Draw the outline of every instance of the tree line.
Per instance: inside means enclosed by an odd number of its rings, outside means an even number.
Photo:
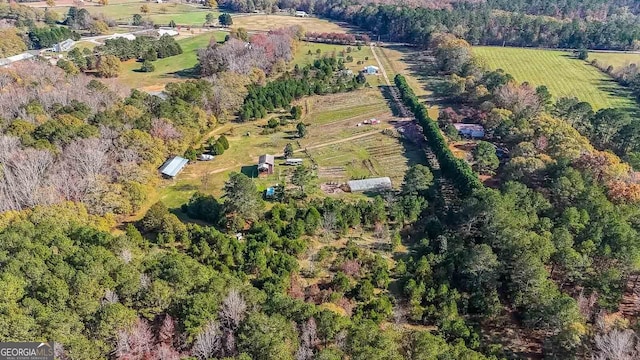
[[[391,41],[405,42],[424,47],[428,44],[430,35],[435,32],[445,31],[462,37],[474,45],[488,45],[531,46],[557,48],[634,49],[640,38],[640,27],[637,23],[636,16],[615,16],[602,20],[596,20],[577,18],[572,21],[565,21],[543,16],[534,16],[513,12],[496,12],[490,3],[481,3],[473,4],[462,2],[454,4],[451,9],[410,8],[406,6],[365,4],[361,5],[333,0],[315,2],[314,9],[317,13],[332,19],[349,22]]]
[[[107,39],[103,45],[99,46],[94,49],[96,53],[113,55],[124,61],[131,59],[139,59],[151,61],[182,54],[182,49],[178,42],[170,35],[164,35],[158,38],[154,38],[149,36],[137,36],[133,41],[125,38]]]
[[[425,107],[418,99],[402,74],[397,74],[393,80],[400,91],[402,99],[411,110],[422,128],[423,132],[436,156],[443,172],[443,175],[451,180],[462,194],[469,195],[476,189],[480,188],[481,184],[477,176],[468,164],[463,160],[456,158],[448,147],[447,142],[438,127],[437,123],[430,118]]]

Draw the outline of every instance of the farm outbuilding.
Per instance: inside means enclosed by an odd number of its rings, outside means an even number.
[[[348,187],[351,192],[364,192],[368,191],[375,192],[387,190],[391,189],[392,187],[391,181],[389,177],[381,177],[379,178],[374,178],[348,181]]]
[[[454,123],[453,125],[461,136],[466,138],[479,139],[484,138],[485,134],[484,128],[480,124],[460,123]]]
[[[164,177],[173,178],[179,174],[179,173],[189,161],[188,159],[176,156],[167,160],[159,169],[160,172]]]
[[[73,40],[69,38],[54,45],[53,47],[53,51],[56,52],[65,52],[71,50],[74,44]]]
[[[265,155],[261,155],[259,158],[258,165],[258,170],[260,174],[272,174],[274,169],[275,163],[275,159],[274,155],[270,155],[266,154]]]
[[[374,74],[378,74],[379,70],[379,68],[375,66],[371,65],[364,67],[363,72],[366,74],[370,75]]]

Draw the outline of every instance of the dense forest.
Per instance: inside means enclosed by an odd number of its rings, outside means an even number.
[[[594,114],[589,105],[574,99],[560,99],[554,103],[545,87],[533,88],[527,84],[517,84],[511,76],[500,71],[487,71],[477,66],[467,43],[451,35],[438,34],[430,44],[433,57],[432,71],[445,78],[448,85],[442,93],[455,108],[444,109],[437,120],[431,120],[401,75],[396,78],[396,83],[409,107],[413,109],[443,167],[441,172],[459,190],[452,213],[438,216],[439,230],[426,229],[430,239],[426,244],[425,251],[438,252],[443,256],[432,264],[434,274],[439,274],[469,301],[467,311],[481,316],[482,322],[498,320],[502,302],[516,308],[521,326],[540,333],[545,357],[562,359],[595,357],[605,359],[634,358],[638,356],[632,328],[622,324],[607,325],[608,313],[618,311],[628,281],[638,270],[640,238],[637,220],[640,189],[629,166],[612,153],[595,149],[615,149],[620,113],[614,109],[603,109]],[[448,142],[459,140],[458,132],[450,130],[452,124],[462,121],[482,124],[487,132],[486,140],[497,145],[479,142],[472,156],[465,162],[447,166]],[[480,174],[494,174],[501,185],[494,189],[483,186],[470,172],[468,161]],[[626,335],[633,339],[613,351],[614,343]],[[440,131],[447,134],[447,142],[429,134]],[[469,273],[488,275],[468,282]],[[498,146],[505,156],[497,158]],[[474,260],[482,263],[480,272]]]

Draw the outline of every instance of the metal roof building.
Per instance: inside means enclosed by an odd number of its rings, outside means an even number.
[[[53,46],[53,51],[56,52],[65,52],[71,50],[75,43],[72,39],[71,40],[70,38],[58,43]]]
[[[178,175],[178,173],[182,170],[189,160],[178,156],[176,156],[167,160],[159,169],[159,170],[163,176],[172,178]]]
[[[389,177],[382,177],[378,178],[374,178],[348,181],[348,185],[351,192],[377,191],[381,191],[391,189],[392,185]]]
[[[456,128],[460,135],[472,138],[484,138],[485,134],[483,126],[478,124],[462,123],[453,123],[454,127]]]

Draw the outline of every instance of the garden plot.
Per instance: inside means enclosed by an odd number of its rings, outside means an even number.
[[[310,155],[319,166],[319,179],[324,182],[343,182],[347,180],[372,177],[387,176],[391,178],[394,187],[398,188],[401,184],[405,173],[409,166],[422,161],[422,152],[417,147],[394,136],[380,133],[376,133],[371,135],[354,140],[333,145],[309,150]]]

